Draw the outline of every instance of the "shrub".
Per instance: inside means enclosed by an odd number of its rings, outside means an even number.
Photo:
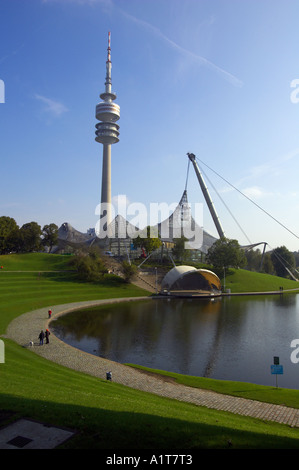
[[[137,272],[137,268],[135,265],[131,264],[127,261],[123,261],[122,264],[122,269],[125,281],[128,282],[130,282],[136,274]]]
[[[76,270],[78,274],[78,278],[81,280],[92,282],[100,281],[105,273],[107,273],[107,270],[102,259],[100,258],[99,254],[96,250],[92,250],[87,253],[82,251],[77,253],[70,261],[71,266]]]

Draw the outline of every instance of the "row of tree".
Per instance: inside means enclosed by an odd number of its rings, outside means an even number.
[[[13,218],[5,216],[0,216],[0,254],[6,254],[12,252],[20,253],[21,252],[28,252],[39,251],[47,246],[50,251],[57,242],[58,238],[58,229],[57,225],[53,223],[43,226],[43,228],[36,222],[32,222],[26,223],[20,227]]]
[[[241,248],[237,240],[223,238],[216,241],[208,251],[206,258],[206,262],[210,264],[216,269],[226,267],[236,267],[273,274],[283,277],[289,277],[292,270],[299,265],[299,252],[295,253],[290,252],[285,246],[278,247],[271,252],[263,255],[259,249],[254,250],[250,250],[246,252]],[[57,225],[53,223],[45,225],[42,227],[36,222],[29,222],[19,227],[13,218],[5,216],[0,216],[0,254],[39,251],[47,247],[51,251],[52,247],[57,244],[58,236],[58,229]],[[134,240],[135,247],[143,247],[148,254],[160,247],[162,243],[158,236],[157,238],[150,237],[150,227],[146,228],[146,237],[142,238],[138,237]],[[182,261],[187,261],[190,254],[190,250],[185,250],[184,243],[186,239],[182,238],[175,241],[174,247],[172,251],[174,257]],[[90,256],[90,265],[83,268],[93,272],[97,263],[97,270],[102,271],[103,266],[99,266],[98,257]]]
[[[291,277],[290,272],[297,266],[299,266],[299,252],[295,253],[290,252],[285,246],[278,247],[270,252],[263,254],[259,249],[244,251],[240,246],[237,240],[224,238],[221,238],[214,243],[208,251],[206,258],[206,262],[218,270],[226,267],[243,268],[255,271],[259,271],[270,274],[275,274],[281,277]],[[147,227],[146,237],[142,238],[138,237],[134,240],[134,247],[143,247],[148,254],[160,247],[162,243],[159,238],[150,237],[150,227]],[[190,261],[191,255],[191,251],[185,249],[185,244],[186,238],[183,237],[175,240],[174,246],[172,252],[173,257],[177,260],[186,262]]]
[[[259,249],[244,251],[236,240],[231,240],[224,238],[216,241],[208,251],[207,258],[207,262],[211,264],[216,268],[231,267],[240,268],[244,268],[255,271],[261,271],[270,274],[275,274],[278,276],[287,278],[292,276],[294,269],[298,266],[295,254],[291,252],[284,246],[278,247],[271,251],[263,255]]]

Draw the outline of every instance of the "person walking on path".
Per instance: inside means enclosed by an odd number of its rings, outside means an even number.
[[[47,328],[45,332],[46,344],[49,344],[49,338],[50,332]]]
[[[106,373],[106,378],[108,381],[112,381],[112,372],[110,371]]]
[[[42,329],[39,335],[40,345],[43,345],[43,343],[45,335],[43,331]]]
[[[52,312],[52,311],[50,308],[48,311],[48,317],[51,318]]]

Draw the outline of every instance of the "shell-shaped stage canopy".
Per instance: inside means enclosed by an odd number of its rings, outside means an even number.
[[[167,273],[162,281],[161,288],[162,290],[173,291],[198,291],[202,290],[207,291],[221,291],[221,282],[218,276],[213,272],[209,270],[205,269],[196,269],[195,267],[183,265],[175,267]]]

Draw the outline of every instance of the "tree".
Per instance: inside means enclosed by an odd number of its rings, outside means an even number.
[[[275,271],[274,268],[271,258],[270,254],[269,253],[265,253],[262,268],[262,272],[273,275]]]
[[[103,274],[107,273],[107,270],[101,257],[98,249],[91,249],[88,253],[83,251],[79,252],[71,259],[70,264],[77,272],[79,279],[90,282],[94,282],[99,281],[103,278]]]
[[[293,252],[294,257],[296,265],[297,268],[299,265],[299,251],[295,252]]]
[[[136,266],[129,263],[128,261],[124,260],[122,263],[122,270],[124,277],[125,281],[128,283],[133,279],[137,272],[137,268]]]
[[[17,226],[16,228],[11,231],[6,241],[7,247],[7,251],[10,252],[20,252],[22,249],[22,241],[20,228]]]
[[[261,252],[259,249],[254,250],[250,249],[245,253],[246,259],[247,260],[246,269],[255,271],[259,271],[262,257]]]
[[[13,218],[5,216],[1,216],[0,219],[0,254],[4,254],[9,252],[12,251],[11,245],[9,242],[9,240],[11,236],[15,231],[19,229],[19,228],[16,222]]]
[[[223,237],[216,241],[209,249],[207,255],[207,261],[217,268],[228,267],[233,267],[235,268],[240,267],[244,267],[246,264],[246,259],[243,249],[242,251],[237,240],[228,239]]]
[[[173,248],[172,251],[174,258],[180,261],[187,260],[190,258],[190,251],[189,249],[185,249],[185,242],[189,240],[188,239],[184,237],[180,237],[182,238],[174,239],[174,243],[175,243]]]
[[[50,253],[53,247],[53,246],[57,244],[58,238],[58,227],[56,224],[52,223],[44,226],[42,230],[42,245],[44,246],[48,246],[49,248]]]
[[[271,259],[277,276],[284,277],[290,277],[286,268],[291,269],[295,267],[295,259],[293,253],[290,252],[285,246],[281,246],[274,249],[271,254]]]
[[[40,225],[35,222],[31,222],[23,225],[20,230],[21,248],[22,252],[28,252],[37,251],[41,249],[41,235],[42,233]]]
[[[161,246],[162,243],[159,237],[153,237],[151,233],[151,227],[149,226],[143,230],[143,235],[145,236],[140,236],[136,237],[133,241],[133,244],[135,248],[140,247],[144,248],[144,249],[148,255],[149,254],[154,251]]]

